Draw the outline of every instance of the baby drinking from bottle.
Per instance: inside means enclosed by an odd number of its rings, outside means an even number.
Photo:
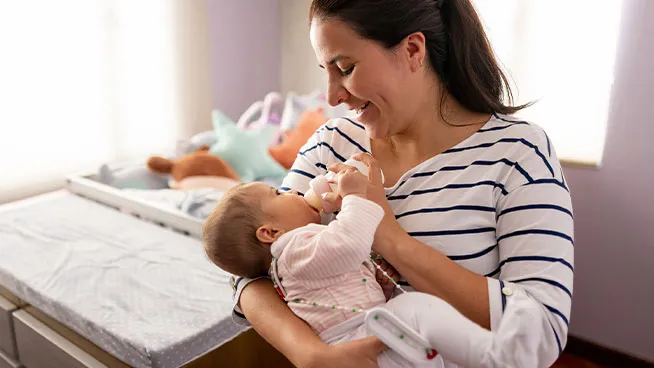
[[[496,358],[511,351],[501,341],[505,335],[518,332],[510,319],[504,321],[497,332],[493,333],[470,321],[443,300],[420,292],[409,292],[387,301],[390,296],[375,279],[376,266],[369,260],[375,232],[384,215],[383,208],[366,198],[368,189],[367,167],[359,161],[347,160],[346,165],[358,167],[316,178],[304,197],[292,192],[283,193],[263,183],[255,182],[236,186],[226,193],[206,221],[203,230],[203,240],[207,257],[220,268],[237,276],[252,278],[269,276],[280,296],[297,316],[301,318],[329,345],[359,339],[374,334],[390,347],[377,356],[378,367],[455,367],[459,364],[472,367],[495,367]],[[324,194],[342,197],[340,212],[328,225],[320,225],[322,207],[336,201],[320,201]],[[377,317],[385,315],[402,329],[373,329]],[[517,295],[507,305],[507,311],[520,303],[529,303],[531,299]],[[407,353],[408,342],[414,349]]]

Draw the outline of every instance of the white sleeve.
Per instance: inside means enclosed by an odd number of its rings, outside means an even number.
[[[546,169],[539,175],[534,175],[524,183],[513,188],[496,202],[497,216],[496,233],[499,251],[500,271],[498,279],[487,278],[490,306],[491,328],[495,332],[506,319],[547,328],[534,328],[529,337],[539,343],[527,345],[535,351],[517,351],[528,347],[515,342],[516,356],[530,355],[535,358],[539,366],[549,366],[557,359],[566,344],[573,289],[573,269],[574,257],[573,234],[573,214],[570,194],[555,156],[545,161],[543,154],[537,158]],[[522,312],[520,304],[508,311],[506,299],[517,291],[531,299],[541,307]],[[524,159],[523,163],[529,160],[531,156]]]

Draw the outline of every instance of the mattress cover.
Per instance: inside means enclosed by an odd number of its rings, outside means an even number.
[[[43,199],[29,201],[22,204],[0,206],[0,283],[15,294],[131,366],[140,367],[177,367],[236,337],[245,328],[232,322],[231,315],[231,290],[228,274],[211,264],[205,256],[200,241],[147,222],[71,193],[62,192]]]

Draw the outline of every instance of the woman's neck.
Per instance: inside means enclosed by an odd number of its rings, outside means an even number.
[[[425,102],[413,122],[409,124],[407,129],[384,140],[384,145],[395,157],[408,157],[412,161],[421,162],[442,152],[456,145],[473,134],[490,119],[489,114],[477,113],[470,111],[457,102],[453,97],[447,96],[443,101],[443,117],[441,114],[440,97]]]

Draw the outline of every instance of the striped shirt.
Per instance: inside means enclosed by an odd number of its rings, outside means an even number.
[[[375,268],[369,261],[372,244],[376,230],[384,214],[383,209],[374,202],[355,196],[346,196],[343,200],[341,210],[336,219],[327,225],[311,224],[285,234],[270,247],[275,261],[273,277],[276,283],[281,286],[284,297],[292,311],[306,322],[319,334],[331,327],[352,318],[355,314],[352,310],[365,310],[385,303],[386,299],[380,285],[375,280]],[[306,303],[292,302],[299,298]],[[318,302],[321,305],[304,304]]]
[[[573,215],[570,194],[554,149],[545,132],[536,124],[514,120],[507,116],[495,114],[481,129],[455,146],[425,161],[406,172],[394,186],[385,188],[388,201],[399,223],[411,236],[448,256],[453,261],[470,270],[487,278],[490,307],[491,330],[497,329],[512,289],[520,288],[542,305],[539,317],[550,329],[529,338],[541,339],[543,365],[551,364],[566,345],[573,287]],[[307,189],[309,181],[317,175],[326,173],[326,166],[334,162],[342,162],[356,154],[371,151],[370,140],[362,126],[348,119],[334,119],[322,126],[301,150],[281,189],[294,189],[303,194]],[[245,282],[238,282],[235,298],[235,320],[243,323],[237,301]]]

